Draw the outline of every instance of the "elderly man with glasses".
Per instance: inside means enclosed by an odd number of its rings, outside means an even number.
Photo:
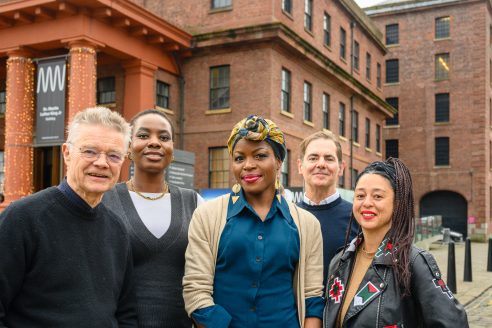
[[[130,126],[120,115],[106,108],[98,107],[87,109],[77,114],[69,126],[67,142],[61,146],[67,170],[67,178],[59,186],[46,189],[13,203],[0,214],[0,327],[137,327],[135,295],[132,283],[132,259],[128,234],[118,218],[101,203],[103,193],[113,187],[118,179],[130,137]]]

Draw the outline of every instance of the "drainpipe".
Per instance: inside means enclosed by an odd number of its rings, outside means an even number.
[[[354,94],[352,94],[350,98],[350,132],[349,145],[350,149],[349,162],[350,186],[351,190],[354,182],[354,178],[352,173],[353,171],[353,131],[354,103]],[[356,25],[353,20],[350,24],[350,41],[351,45],[350,66],[350,75],[353,76],[354,66],[354,47],[355,43],[354,36],[354,29]]]
[[[177,52],[173,52],[172,54],[178,69],[178,97],[179,107],[178,111],[179,111],[178,117],[179,135],[179,140],[178,149],[184,150],[184,120],[185,122],[184,113],[184,91],[185,81],[182,70],[182,65],[181,60]]]

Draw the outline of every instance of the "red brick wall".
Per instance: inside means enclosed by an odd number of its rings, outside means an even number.
[[[399,97],[400,115],[399,113],[400,127],[386,128],[384,132],[385,139],[399,139],[400,157],[410,166],[414,180],[414,188],[418,212],[418,205],[423,196],[434,190],[449,190],[461,194],[468,201],[468,215],[477,217],[480,223],[490,222],[490,127],[489,100],[491,91],[489,77],[489,60],[490,56],[489,37],[490,16],[486,2],[475,2],[464,5],[447,6],[397,14],[372,17],[383,32],[386,24],[399,23],[400,46],[391,47],[387,59],[398,58],[400,65],[400,85],[385,86],[385,97]],[[450,138],[450,167],[434,167],[434,137],[446,136]],[[450,122],[446,124],[435,124],[435,93],[450,92]],[[434,55],[446,52],[450,52],[450,78],[446,81],[434,81]],[[434,40],[434,29],[435,17],[451,16],[450,40]]]
[[[149,10],[192,34],[200,34],[215,31],[275,22],[281,22],[294,31],[301,37],[313,45],[331,60],[344,69],[350,72],[350,23],[354,18],[337,2],[313,1],[313,32],[306,31],[304,27],[304,0],[293,0],[292,16],[282,11],[280,0],[232,0],[232,7],[224,11],[210,10],[211,1],[195,0],[171,0],[163,2],[158,0],[136,1],[135,2],[145,6]],[[384,52],[361,26],[356,24],[354,31],[354,39],[360,43],[360,70],[355,72],[355,77],[378,96],[382,96],[382,89],[376,87],[376,63],[380,63],[384,68]],[[331,47],[324,46],[323,39],[323,27],[324,11],[331,16]],[[341,59],[339,55],[340,35],[340,26],[346,30],[346,60]],[[366,80],[366,52],[370,53],[372,58],[371,81]]]
[[[291,154],[289,162],[290,186],[302,186],[302,180],[297,171],[298,145],[304,137],[322,128],[321,110],[323,92],[330,94],[330,118],[332,131],[338,134],[338,103],[342,100],[346,105],[346,125],[347,137],[350,130],[349,121],[350,92],[335,78],[313,68],[310,64],[304,63],[284,50],[264,45],[252,48],[247,46],[215,52],[211,54],[205,53],[189,59],[185,65],[186,87],[185,103],[186,111],[185,136],[185,149],[196,153],[196,188],[208,188],[208,148],[225,146],[231,129],[235,123],[250,113],[259,114],[276,122],[286,135],[286,142]],[[381,159],[381,155],[375,152],[375,123],[382,125],[383,115],[369,108],[367,103],[356,96],[355,108],[359,113],[359,146],[354,147],[354,168],[360,171],[370,162]],[[209,104],[209,66],[230,64],[230,113],[212,115],[206,114]],[[292,117],[280,113],[280,79],[282,66],[289,69],[292,75]],[[303,123],[303,84],[305,80],[313,85],[313,121],[314,127]],[[371,149],[366,150],[364,146],[365,117],[371,118]],[[349,140],[342,141],[344,158],[348,163],[349,149]],[[346,185],[348,188],[349,178],[347,173]],[[233,181],[231,176],[231,186]]]

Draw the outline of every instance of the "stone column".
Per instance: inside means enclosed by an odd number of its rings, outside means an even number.
[[[135,59],[124,63],[125,73],[125,83],[123,115],[129,122],[134,115],[143,110],[155,107],[155,99],[156,95],[155,82],[155,73],[157,69],[157,66]],[[126,180],[129,176],[129,164],[126,160],[121,170],[120,180]]]
[[[17,50],[10,53],[7,62],[7,81],[6,90],[7,96],[6,103],[5,126],[5,178],[4,191],[5,201],[2,205],[3,208],[13,201],[33,193],[33,125],[35,112],[34,105],[34,65],[27,52],[21,50]]]
[[[155,73],[157,69],[157,66],[138,60],[134,60],[125,62],[124,66],[125,70],[125,82],[124,105],[123,115],[129,121],[134,115],[143,110],[155,107],[155,99],[156,95],[155,84]]]
[[[96,84],[97,80],[96,61],[96,47],[87,41],[74,41],[69,43],[70,52],[69,71],[69,83],[68,81],[69,89],[67,121],[69,123],[75,114],[89,107],[94,107],[96,104]]]

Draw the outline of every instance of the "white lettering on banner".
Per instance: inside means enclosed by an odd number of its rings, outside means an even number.
[[[37,85],[37,94],[39,94],[41,88],[43,93],[46,93],[48,90],[48,86],[53,93],[58,85],[58,91],[63,91],[65,86],[66,64],[63,64],[63,66],[58,65],[54,66],[41,67],[39,68]]]
[[[40,117],[44,117],[45,121],[55,121],[57,116],[59,116],[63,114],[63,113],[60,109],[59,111],[59,106],[49,106],[47,107],[43,107],[41,112],[39,114]]]

